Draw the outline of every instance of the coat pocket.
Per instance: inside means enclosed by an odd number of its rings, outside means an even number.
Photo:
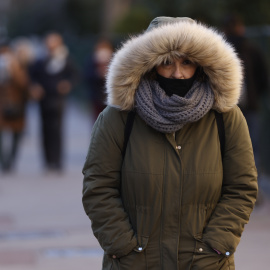
[[[193,257],[191,266],[190,270],[199,270],[203,269],[212,270],[232,270],[235,268],[231,268],[229,260],[226,256],[217,254],[212,248],[205,243],[197,236],[195,236],[195,248],[193,253]]]
[[[138,238],[138,243],[137,247],[128,254],[125,256],[118,258],[114,259],[110,256],[106,254],[104,254],[103,261],[103,265],[102,270],[136,270],[138,269],[143,270],[147,270],[146,253],[145,249],[146,249],[148,241],[148,237],[144,237],[140,236]]]
[[[147,242],[141,246],[144,246],[142,247],[139,246],[132,251],[127,255],[120,258],[119,259],[118,261],[119,267],[120,270],[136,270],[138,269],[143,270],[147,270],[146,250],[145,249],[147,245]]]

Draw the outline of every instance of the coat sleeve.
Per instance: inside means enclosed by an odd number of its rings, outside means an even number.
[[[225,155],[223,161],[223,183],[221,197],[208,224],[204,230],[203,239],[208,245],[224,254],[228,256],[234,253],[238,244],[245,225],[248,221],[256,200],[257,192],[257,171],[255,165],[253,151],[248,129],[246,121],[238,107],[229,113],[224,114],[225,130]]]
[[[116,112],[116,110],[107,108],[98,118],[93,128],[90,144],[85,164],[83,170],[84,177],[83,184],[83,195],[82,200],[85,211],[92,223],[92,229],[95,236],[98,240],[105,253],[119,257],[126,255],[132,251],[137,245],[137,239],[133,229],[129,221],[129,217],[125,211],[121,200],[120,191],[120,184],[122,160],[121,148],[124,142],[124,122],[120,116],[120,112]]]

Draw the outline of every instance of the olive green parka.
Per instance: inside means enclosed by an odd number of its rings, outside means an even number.
[[[94,125],[87,157],[83,170],[84,175],[83,192],[83,204],[86,213],[92,221],[92,229],[104,251],[103,269],[140,270],[146,269],[161,270],[174,270],[203,269],[212,270],[234,269],[234,254],[245,225],[248,221],[256,199],[257,191],[257,171],[254,163],[253,152],[247,125],[240,109],[236,106],[240,93],[242,74],[241,64],[233,50],[216,31],[194,22],[186,21],[177,21],[159,27],[127,41],[115,55],[110,65],[107,84],[108,98],[108,107],[102,112]],[[210,110],[203,118],[196,122],[187,124],[174,134],[163,134],[150,127],[136,114],[124,161],[122,155],[124,140],[124,130],[128,111],[134,107],[134,94],[141,77],[150,72],[161,60],[179,55],[184,55],[201,66],[209,78],[209,82],[215,94],[215,103],[213,108],[223,113],[225,132],[225,154],[222,160],[220,144],[214,111]]]

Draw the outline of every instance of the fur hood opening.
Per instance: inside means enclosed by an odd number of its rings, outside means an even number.
[[[159,65],[168,59],[183,56],[202,67],[209,80],[211,86],[215,96],[214,109],[223,112],[228,111],[238,103],[240,96],[242,86],[243,72],[241,62],[233,48],[225,39],[222,35],[215,30],[195,21],[181,21],[179,22],[163,25],[134,37],[124,43],[122,47],[115,53],[109,66],[106,83],[107,101],[108,105],[124,110],[130,110],[134,107],[135,93],[142,77],[146,74],[153,70],[155,66]]]

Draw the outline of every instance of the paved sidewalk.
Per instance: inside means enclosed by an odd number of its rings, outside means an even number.
[[[16,172],[10,175],[4,175],[0,173],[0,270],[101,270],[102,252],[91,231],[90,222],[84,212],[81,201],[82,176],[81,171],[87,150],[91,124],[88,117],[74,105],[69,106],[66,121],[66,169],[64,173],[60,174],[47,173],[43,171],[39,147],[37,109],[31,105],[29,109],[29,119],[20,154],[20,158]],[[242,240],[236,253],[236,270],[269,269],[270,241],[270,202],[267,198],[252,214],[250,222],[246,227]],[[263,189],[268,189],[268,182],[264,182]]]
[[[62,174],[48,173],[43,170],[40,148],[38,111],[36,105],[30,104],[28,112],[28,123],[23,139],[16,171],[9,175],[0,174],[0,270],[79,270],[100,269],[102,257],[102,251],[92,233],[90,221],[84,212],[81,201],[82,181],[83,177],[81,171],[85,158],[89,142],[90,129],[92,124],[86,114],[73,104],[69,105],[65,121],[66,144],[65,157],[66,170]]]

